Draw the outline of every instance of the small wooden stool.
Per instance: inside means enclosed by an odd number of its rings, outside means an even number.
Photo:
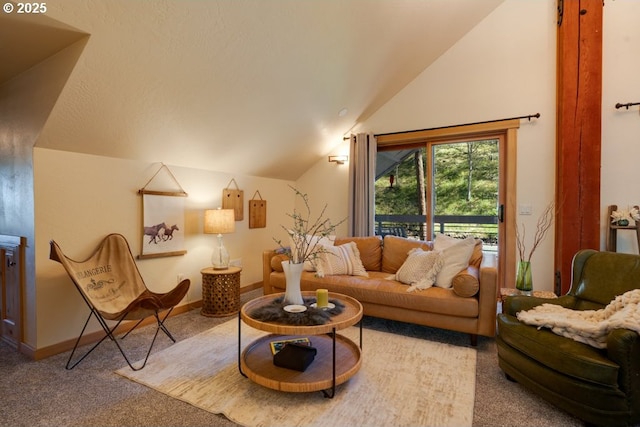
[[[201,314],[208,317],[222,317],[237,314],[240,308],[240,267],[231,267],[221,270],[209,267],[201,270],[202,278],[202,305]]]

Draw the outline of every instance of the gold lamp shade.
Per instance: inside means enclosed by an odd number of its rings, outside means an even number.
[[[204,227],[204,233],[209,234],[226,234],[235,232],[235,224],[234,209],[224,209],[218,208],[218,209],[205,210]]]
[[[233,233],[235,230],[235,215],[233,209],[223,209],[219,208],[205,211],[204,226],[204,233],[209,234],[217,234],[218,244],[214,249],[212,256],[213,269],[227,269],[229,266],[229,255],[223,243],[223,234]]]

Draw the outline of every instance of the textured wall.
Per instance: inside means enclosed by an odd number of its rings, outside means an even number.
[[[36,347],[35,316],[35,259],[34,254],[35,242],[34,219],[33,168],[32,152],[37,139],[84,45],[82,40],[0,86],[0,116],[2,120],[0,130],[0,194],[2,202],[0,206],[0,233],[27,237],[27,266],[24,311],[24,339],[27,346]]]

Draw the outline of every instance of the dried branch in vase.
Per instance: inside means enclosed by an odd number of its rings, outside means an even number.
[[[293,219],[293,228],[282,227],[289,235],[292,246],[286,246],[280,240],[274,239],[279,246],[290,258],[292,263],[302,263],[315,258],[320,251],[322,251],[320,238],[329,236],[336,231],[336,227],[346,221],[346,218],[337,223],[332,223],[330,219],[324,217],[327,207],[326,203],[319,215],[314,220],[311,215],[311,210],[307,194],[301,192],[293,186],[289,187],[303,200],[306,212],[302,213],[294,209],[293,213],[287,213],[287,216]]]
[[[530,262],[533,255],[540,244],[544,239],[553,222],[555,215],[555,203],[551,202],[545,209],[542,214],[538,219],[536,226],[536,229],[533,240],[533,244],[529,252],[527,253],[525,244],[526,234],[526,229],[524,223],[522,225],[522,233],[516,222],[515,229],[518,253],[520,261],[525,261]]]

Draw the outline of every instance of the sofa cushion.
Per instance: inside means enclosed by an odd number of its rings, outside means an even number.
[[[475,239],[476,241],[472,254],[469,260],[469,265],[475,267],[476,269],[480,269],[482,263],[483,257],[483,243],[481,239]]]
[[[280,264],[284,261],[288,261],[290,258],[288,255],[284,254],[275,254],[271,259],[270,265],[271,265],[272,270],[280,272],[283,272],[282,264]]]
[[[382,262],[381,271],[389,273],[395,274],[405,261],[407,259],[409,251],[415,248],[420,248],[427,251],[432,249],[432,243],[426,241],[410,239],[391,235],[385,235],[383,241]]]
[[[479,290],[479,271],[476,267],[470,266],[464,271],[460,272],[453,277],[452,284],[453,291],[459,296],[464,297],[471,297],[477,294]]]
[[[346,275],[367,276],[368,274],[363,265],[360,256],[358,248],[355,242],[349,242],[342,245],[334,246],[324,246],[318,253],[317,263],[316,267],[317,271],[317,275],[321,278],[328,275]]]
[[[356,243],[360,256],[361,261],[364,267],[368,271],[381,271],[382,253],[382,238],[379,236],[369,236],[365,237],[348,237],[336,238],[334,243],[335,247],[350,242]]]
[[[434,250],[442,252],[444,260],[444,265],[438,274],[436,280],[435,285],[440,287],[447,288],[451,287],[454,276],[462,271],[469,265],[469,261],[476,245],[476,239],[472,237],[468,237],[464,239],[456,239],[443,234],[438,234],[434,242]]]
[[[438,273],[441,269],[444,263],[441,253],[433,251],[425,251],[420,248],[415,248],[409,251],[408,257],[396,273],[395,278],[402,283],[412,285],[407,289],[408,293],[418,289],[425,289],[433,286]]]
[[[477,318],[479,313],[479,303],[477,298],[463,298],[455,294],[452,289],[446,289],[434,287],[410,293],[406,292],[408,286],[393,279],[394,275],[381,272],[369,272],[369,277],[338,275],[327,276],[319,279],[314,272],[303,272],[301,280],[301,290],[306,291],[314,291],[320,288],[350,296],[365,304],[371,304],[401,308],[424,313],[426,317],[431,314],[439,314],[447,316],[465,318]],[[277,292],[283,292],[286,286],[286,281],[283,273],[271,272],[270,283]]]

